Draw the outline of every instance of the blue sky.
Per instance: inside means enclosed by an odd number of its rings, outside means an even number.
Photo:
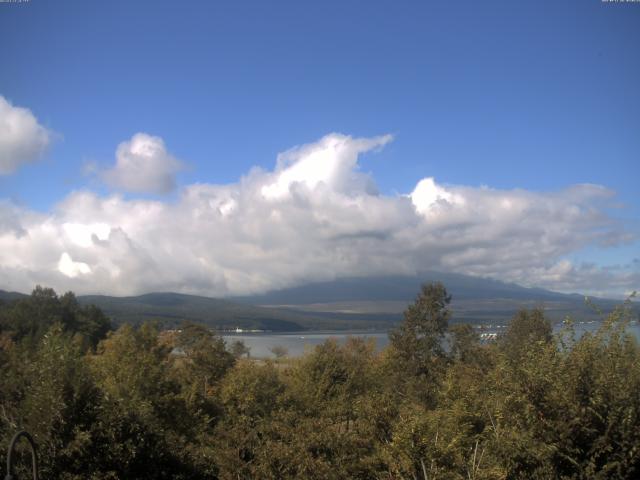
[[[278,154],[296,145],[314,143],[333,131],[361,139],[392,133],[394,139],[378,151],[359,150],[358,169],[371,175],[381,195],[390,196],[411,193],[420,179],[432,176],[439,185],[531,192],[542,197],[584,183],[600,184],[616,194],[595,208],[627,233],[624,241],[590,241],[558,254],[553,260],[629,268],[640,255],[638,239],[640,211],[640,54],[640,4],[592,1],[454,2],[250,2],[32,1],[18,4],[0,4],[0,94],[15,107],[27,108],[51,136],[44,154],[8,175],[0,175],[0,196],[16,207],[47,216],[72,192],[89,191],[101,198],[122,194],[123,201],[141,199],[171,204],[179,201],[185,189],[194,184],[234,185],[254,167],[273,172]],[[99,173],[113,167],[117,146],[142,131],[162,139],[168,152],[182,163],[175,177],[177,188],[162,195],[117,187]],[[497,275],[469,265],[459,270],[471,273]],[[300,275],[280,279],[283,284],[300,282]],[[541,278],[539,285],[562,288]]]

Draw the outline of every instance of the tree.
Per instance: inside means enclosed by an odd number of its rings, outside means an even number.
[[[81,306],[72,292],[67,292],[59,298],[53,289],[37,286],[29,297],[15,301],[1,310],[0,315],[0,330],[4,330],[14,341],[23,341],[30,342],[32,348],[36,348],[39,341],[52,325],[59,324],[65,332],[75,335],[84,349],[93,349],[101,339],[105,338],[107,333],[111,330],[111,322],[100,309],[92,305]]]
[[[282,359],[288,355],[288,349],[285,347],[280,345],[276,345],[272,347],[271,346],[270,350],[274,356],[278,359]]]
[[[102,469],[113,474],[114,478],[196,478],[188,473],[190,469],[190,455],[183,450],[184,437],[195,436],[193,429],[194,419],[189,413],[180,394],[180,385],[171,374],[170,348],[159,343],[157,325],[146,323],[137,328],[125,324],[98,345],[97,354],[91,358],[90,365],[104,397],[96,429],[93,436],[102,447],[99,453]]]
[[[473,362],[478,355],[479,335],[471,325],[467,324],[459,324],[451,327],[450,330],[451,337],[450,342],[451,346],[450,351],[450,356],[454,359],[464,363],[468,363]]]
[[[224,409],[223,419],[217,426],[213,438],[217,440],[213,447],[220,469],[220,478],[261,478],[257,474],[256,458],[264,447],[266,435],[270,425],[272,412],[279,407],[284,386],[276,370],[270,362],[260,366],[248,360],[242,360],[237,363],[221,383],[220,400]]]
[[[203,326],[187,322],[182,325],[180,334],[177,339],[176,346],[182,350],[185,356],[182,364],[184,368],[186,378],[192,385],[196,385],[205,397],[211,394],[210,389],[235,363],[234,355],[226,349],[224,339]]]
[[[95,466],[94,452],[91,438],[93,429],[97,422],[100,399],[100,393],[91,376],[79,346],[69,333],[65,333],[61,324],[54,324],[41,339],[37,351],[33,352],[29,363],[23,372],[22,382],[26,384],[17,413],[17,425],[29,431],[34,437],[38,445],[42,476],[49,478],[58,478],[63,475],[85,477]]]
[[[250,348],[241,340],[235,340],[231,345],[230,351],[236,359],[242,358],[243,356],[250,357]]]
[[[537,346],[549,344],[553,338],[553,332],[551,324],[544,316],[544,312],[540,307],[530,311],[521,308],[511,321],[505,333],[499,340],[499,345],[509,358],[517,362],[527,350],[538,347]]]
[[[443,346],[443,342],[451,314],[448,306],[452,298],[440,282],[421,285],[421,290],[414,303],[407,308],[404,313],[404,319],[400,326],[390,333],[390,343],[389,366],[395,379],[406,385],[423,390],[424,401],[432,401],[435,387],[435,382],[442,372],[446,356]]]

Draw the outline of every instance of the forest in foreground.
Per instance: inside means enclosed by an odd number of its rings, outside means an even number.
[[[390,333],[390,346],[379,353],[372,343],[354,337],[343,345],[329,340],[300,358],[271,361],[248,359],[237,344],[234,349],[205,327],[187,323],[178,331],[164,332],[152,323],[113,329],[109,320],[97,307],[80,305],[72,293],[57,296],[54,290],[37,287],[30,297],[0,304],[0,440],[4,449],[17,429],[29,430],[38,445],[42,479],[469,479],[631,479],[640,477],[640,352],[636,338],[624,330],[632,315],[625,304],[606,315],[598,332],[576,336],[569,320],[562,331],[555,335],[542,310],[522,310],[514,317],[505,333],[492,343],[482,344],[475,330],[467,325],[450,325],[449,295],[441,283],[425,284],[397,328]]]

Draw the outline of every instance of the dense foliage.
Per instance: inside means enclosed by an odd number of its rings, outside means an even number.
[[[299,359],[286,359],[286,351],[275,361],[249,359],[242,345],[227,346],[206,328],[188,323],[177,332],[161,332],[150,322],[137,328],[125,325],[111,332],[109,321],[95,308],[78,306],[72,293],[58,297],[52,290],[37,288],[30,297],[0,306],[0,439],[5,446],[16,429],[30,430],[39,445],[43,478],[52,479],[418,479],[594,479],[640,477],[640,350],[634,337],[624,331],[629,313],[622,307],[610,314],[596,333],[575,336],[570,323],[555,337],[541,310],[519,312],[504,335],[491,344],[481,344],[475,329],[465,325],[450,326],[449,296],[441,284],[425,285],[399,327],[391,335],[390,347],[379,353],[372,343],[354,337],[342,345],[330,340]]]

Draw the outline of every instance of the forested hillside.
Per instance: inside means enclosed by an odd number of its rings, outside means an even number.
[[[220,330],[240,328],[280,332],[315,330],[386,330],[396,325],[402,318],[402,313],[411,302],[421,284],[443,280],[453,297],[450,307],[454,314],[452,320],[456,323],[489,324],[504,324],[521,308],[544,308],[547,319],[557,323],[569,314],[584,320],[597,320],[597,314],[582,295],[560,293],[537,288],[528,288],[491,279],[458,274],[435,272],[423,272],[415,275],[344,278],[290,288],[270,291],[261,295],[227,298],[223,299],[169,292],[157,292],[134,296],[119,297],[103,295],[78,295],[77,300],[80,305],[96,305],[117,325],[127,323],[136,325],[149,321],[160,321],[164,328],[175,328],[185,319]],[[608,299],[596,298],[590,300],[600,308],[611,311],[619,302]],[[23,294],[0,290],[0,300],[10,301],[27,297]]]
[[[492,343],[482,344],[471,326],[451,324],[450,297],[441,283],[425,284],[404,314],[402,323],[390,334],[390,347],[378,353],[373,345],[355,337],[342,346],[330,340],[301,358],[262,362],[246,358],[240,348],[232,348],[206,328],[187,323],[178,331],[162,332],[149,322],[135,328],[126,324],[113,331],[107,318],[96,307],[80,306],[72,293],[58,296],[50,289],[36,289],[31,296],[0,304],[0,439],[5,446],[16,429],[31,431],[39,447],[43,478],[50,479],[421,479],[460,479],[637,478],[640,474],[640,353],[637,341],[624,330],[632,314],[624,305],[609,314],[596,334],[573,335],[570,321],[563,332],[556,336],[541,310],[521,310],[513,319],[505,334]],[[448,349],[443,346],[444,335],[452,335]]]

